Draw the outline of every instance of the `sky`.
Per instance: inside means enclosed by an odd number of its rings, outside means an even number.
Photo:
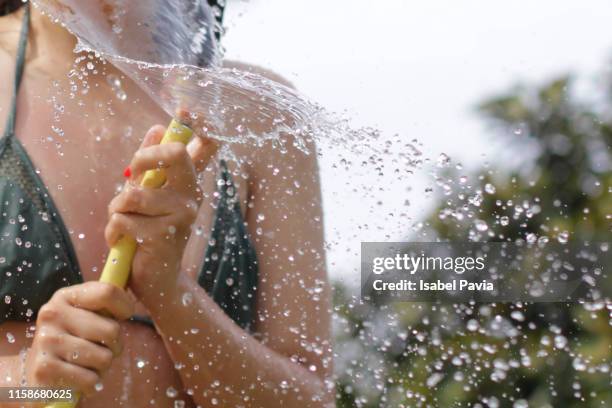
[[[225,39],[226,57],[263,66],[287,78],[305,95],[334,112],[347,112],[356,126],[374,126],[387,135],[399,134],[405,140],[418,139],[426,156],[435,158],[444,153],[469,168],[488,160],[516,166],[518,159],[491,136],[491,129],[474,113],[477,103],[521,83],[536,84],[567,72],[577,72],[594,81],[612,59],[612,4],[604,0],[574,1],[565,0],[511,1],[479,0],[380,0],[375,2],[362,0],[234,0],[228,2]],[[355,221],[373,214],[334,172],[330,165],[336,152],[328,151],[320,161],[327,237],[334,242],[328,254],[331,275],[339,279],[354,277],[359,267],[359,247],[362,240],[400,240],[406,236],[406,226],[395,220],[377,220],[377,227],[365,232],[355,227]],[[424,216],[433,203],[423,192],[432,180],[424,170],[407,180],[389,180],[410,199],[410,218],[415,221]],[[401,202],[391,188],[381,198],[381,212],[397,209]],[[406,184],[413,189],[406,193]]]

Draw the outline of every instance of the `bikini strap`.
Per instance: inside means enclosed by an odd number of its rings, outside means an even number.
[[[24,70],[26,49],[27,45],[30,22],[30,7],[29,2],[24,5],[25,8],[19,41],[16,59],[15,77],[14,84],[13,93],[10,111],[5,133],[5,136],[9,137],[15,133],[17,101],[20,86]]]

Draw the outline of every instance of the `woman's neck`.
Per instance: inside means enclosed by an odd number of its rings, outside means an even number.
[[[74,49],[76,45],[76,38],[60,25],[52,22],[49,18],[41,13],[36,7],[32,7],[31,13],[29,63],[30,68],[36,67],[38,69],[53,76],[60,70],[65,72],[68,67],[74,62],[75,58]]]
[[[74,63],[80,55],[73,52],[77,43],[77,38],[59,24],[53,22],[36,7],[31,7],[31,20],[29,34],[29,41],[26,56],[28,70],[30,74],[41,75],[52,78],[64,78],[68,72],[79,65]],[[0,17],[0,46],[6,49],[11,55],[15,55],[20,30],[23,23],[24,7],[8,16]],[[106,73],[116,70],[111,66],[106,66]],[[92,71],[90,78],[95,75]]]
[[[75,70],[80,73],[87,72],[88,93],[80,95],[79,101],[88,101],[108,100],[110,90],[109,86],[97,86],[102,83],[108,85],[107,79],[110,74],[121,78],[123,91],[135,97],[140,96],[146,97],[139,88],[111,64],[95,64],[99,69],[92,70],[86,66],[92,58],[80,58],[87,55],[83,53],[78,54],[74,52],[77,42],[77,38],[60,25],[53,22],[39,11],[36,7],[32,7],[28,46],[26,52],[26,77],[42,79],[42,83],[50,83],[49,80],[58,81],[61,89],[68,89],[74,80],[69,74]],[[10,15],[0,17],[0,51],[5,50],[12,59],[16,55],[19,35],[23,23],[24,7]]]
[[[54,24],[35,7],[31,7],[31,19],[26,57],[28,62],[28,67],[35,65],[43,71],[51,71],[47,69],[41,67],[54,68],[65,67],[67,61],[75,60],[73,52],[76,42],[76,38],[58,24]],[[13,56],[16,52],[20,33],[24,20],[25,6],[10,14],[0,17],[0,47]]]

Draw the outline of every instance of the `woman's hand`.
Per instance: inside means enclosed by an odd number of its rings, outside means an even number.
[[[105,283],[95,282],[88,282],[60,289],[53,296],[39,311],[36,324],[35,336],[26,360],[25,371],[28,386],[63,387],[72,387],[87,394],[93,392],[96,384],[100,382],[105,372],[110,368],[113,358],[121,353],[120,334],[120,326],[117,320],[125,320],[133,314],[134,304],[126,291]],[[107,312],[112,317],[104,317],[96,312]]]
[[[170,292],[175,288],[184,250],[191,233],[191,227],[196,218],[202,196],[198,186],[197,173],[205,166],[216,151],[216,144],[211,141],[196,137],[186,146],[181,143],[158,144],[164,135],[165,127],[155,126],[149,130],[140,148],[135,154],[130,165],[131,174],[130,179],[121,193],[113,199],[109,206],[109,214],[110,218],[105,231],[106,242],[112,247],[123,235],[131,236],[137,240],[138,246],[132,265],[132,271],[128,285],[140,300],[146,305],[147,301],[155,301],[161,294]],[[168,181],[159,189],[144,188],[139,185],[139,180],[146,170],[164,169]]]

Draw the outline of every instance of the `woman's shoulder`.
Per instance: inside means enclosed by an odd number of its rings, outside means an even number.
[[[240,157],[247,158],[249,175],[258,178],[265,178],[269,180],[278,179],[270,176],[276,167],[284,167],[291,168],[297,178],[299,174],[310,177],[317,172],[316,165],[316,147],[313,141],[302,141],[303,145],[298,148],[296,143],[292,142],[293,134],[284,134],[284,149],[280,149],[272,142],[265,143],[256,147],[249,144],[237,144],[235,152]],[[234,68],[256,74],[276,82],[290,88],[295,89],[294,85],[288,80],[279,74],[269,69],[257,65],[236,61],[226,61],[222,64],[226,68]],[[273,132],[275,129],[262,129],[263,132]]]
[[[293,84],[288,80],[279,74],[269,69],[253,64],[232,60],[224,60],[223,67],[228,68],[235,68],[244,71],[250,72],[256,74],[274,81],[286,86],[290,88],[295,88]]]

